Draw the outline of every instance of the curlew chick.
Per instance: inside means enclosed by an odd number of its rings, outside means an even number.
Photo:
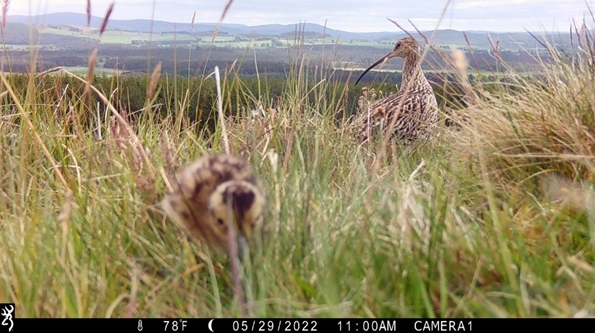
[[[406,145],[412,144],[422,139],[427,139],[436,127],[439,119],[438,105],[432,88],[421,69],[421,60],[420,47],[417,41],[411,36],[398,40],[392,51],[374,63],[361,74],[356,83],[369,71],[376,66],[394,57],[401,57],[403,61],[402,82],[401,87],[397,93],[388,96],[374,103],[360,115],[357,124],[362,125],[359,135],[361,141],[368,141],[372,134],[372,128],[379,124],[383,124],[383,131],[385,135],[390,135]]]
[[[244,160],[224,154],[202,157],[178,173],[173,183],[173,192],[165,196],[161,203],[164,210],[171,220],[184,229],[188,230],[194,237],[210,246],[218,252],[223,253],[228,248],[229,230],[230,225],[236,235],[240,256],[247,250],[249,239],[262,227],[265,202],[265,197],[251,168]]]

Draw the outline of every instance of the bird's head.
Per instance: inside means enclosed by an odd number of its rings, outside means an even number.
[[[416,40],[412,37],[407,37],[397,41],[393,50],[386,55],[375,62],[371,65],[360,75],[355,84],[357,84],[364,75],[369,71],[378,65],[385,62],[390,59],[396,57],[407,58],[413,55],[419,55],[420,46]]]
[[[209,212],[213,231],[221,240],[228,240],[229,230],[229,226],[233,227],[237,238],[238,246],[240,257],[246,252],[248,245],[248,240],[252,237],[256,230],[261,229],[263,222],[263,214],[265,203],[265,199],[261,192],[254,184],[244,181],[228,181],[218,186],[209,199]]]

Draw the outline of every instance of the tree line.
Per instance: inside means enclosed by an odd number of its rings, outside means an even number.
[[[309,62],[319,66],[332,61],[347,62],[354,66],[364,68],[386,54],[390,49],[365,46],[329,45],[278,47],[269,47],[265,49],[240,49],[232,47],[204,47],[196,45],[191,48],[164,48],[147,45],[135,46],[123,44],[99,44],[89,40],[84,47],[74,47],[66,49],[49,49],[45,47],[35,54],[28,50],[7,50],[1,54],[4,71],[24,73],[31,69],[31,56],[35,57],[37,70],[41,71],[59,66],[72,67],[88,65],[89,57],[94,48],[98,47],[98,67],[109,69],[150,73],[160,61],[162,71],[171,74],[186,76],[193,76],[218,66],[225,67],[233,66],[242,74],[253,75],[258,72],[275,73],[287,73],[288,64],[297,59],[301,61],[302,57]],[[529,53],[525,51],[500,50],[496,57],[493,52],[488,50],[474,50],[473,52],[465,51],[471,69],[481,71],[502,71],[509,68],[521,71],[530,71],[538,68],[537,56],[543,61],[548,61],[547,54]],[[423,65],[424,70],[449,68],[450,50],[436,49],[429,52]],[[386,63],[383,68],[398,70],[402,65],[400,58]]]
[[[183,115],[191,124],[197,124],[199,128],[206,128],[212,131],[217,121],[217,98],[215,82],[212,78],[205,79],[201,77],[174,77],[162,76],[159,80],[152,100],[147,100],[147,91],[151,79],[149,75],[135,74],[114,76],[98,75],[94,77],[93,84],[105,96],[110,97],[110,102],[120,113],[128,115],[134,119],[142,115],[147,116],[158,121],[166,117],[173,118]],[[51,74],[38,77],[35,82],[36,104],[51,105],[55,115],[65,117],[59,121],[68,122],[69,112],[74,108],[81,123],[94,124],[99,113],[103,119],[108,109],[101,98],[95,92],[85,96],[85,83],[66,74]],[[303,91],[313,91],[301,102],[308,105],[319,105],[320,100],[326,101],[327,109],[316,111],[322,113],[331,113],[339,123],[356,113],[363,87],[372,88],[383,92],[385,96],[398,90],[394,82],[400,82],[400,74],[392,73],[380,82],[355,86],[353,82],[344,83],[347,73],[329,72],[325,76],[326,85],[320,86],[321,79],[310,79],[303,83]],[[250,116],[251,110],[256,108],[254,100],[260,100],[265,108],[276,107],[276,101],[283,100],[295,87],[295,72],[285,77],[243,77],[231,75],[222,77],[222,89],[225,93],[223,101],[224,114],[232,117],[241,115]],[[456,83],[457,79],[447,74],[430,74],[429,78],[432,83],[439,103],[442,108],[455,109],[465,106],[462,90]],[[29,76],[25,74],[12,74],[7,77],[10,84],[21,100],[25,100],[29,84]],[[3,94],[2,99],[2,114],[7,115],[17,112],[10,94]],[[470,75],[469,78],[474,85],[478,81],[495,82],[495,78],[487,76]],[[302,76],[314,78],[314,73],[301,73]]]

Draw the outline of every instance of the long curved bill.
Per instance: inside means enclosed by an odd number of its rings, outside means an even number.
[[[376,66],[384,62],[393,57],[393,53],[392,51],[385,56],[375,62],[370,66],[360,75],[355,84],[356,86],[360,80],[365,74]]]

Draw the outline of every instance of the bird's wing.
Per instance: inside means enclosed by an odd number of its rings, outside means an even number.
[[[397,118],[395,125],[403,118],[412,112],[414,104],[412,98],[415,95],[409,96],[405,96],[402,90],[375,102],[367,108],[360,110],[360,113],[357,118],[357,122],[360,127],[360,137],[364,140],[366,140],[373,130],[373,128],[382,123],[385,126],[389,126],[391,121],[396,114]]]

